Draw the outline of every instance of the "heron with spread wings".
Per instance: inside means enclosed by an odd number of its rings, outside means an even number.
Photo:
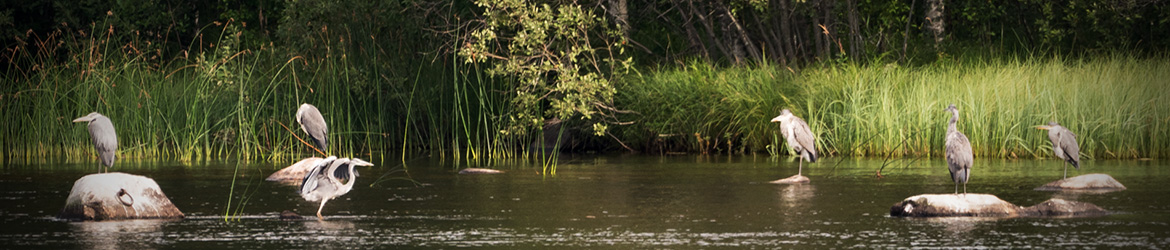
[[[323,219],[321,212],[326,202],[349,192],[352,188],[358,174],[354,168],[358,166],[373,166],[373,164],[357,158],[343,158],[339,159],[335,156],[331,156],[320,161],[306,174],[301,185],[299,194],[306,200],[312,202],[321,202],[317,213],[318,219]]]

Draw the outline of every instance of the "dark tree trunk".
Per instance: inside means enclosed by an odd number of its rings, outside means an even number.
[[[716,33],[715,28],[705,11],[701,10],[695,5],[693,0],[689,0],[688,3],[689,10],[699,21],[702,25],[710,39],[724,56],[734,61],[735,63],[736,59],[728,46],[721,41]]]
[[[832,9],[835,7],[835,0],[822,0],[822,15],[823,21],[819,31],[825,38],[825,49],[822,55],[822,60],[832,58],[834,49],[840,49],[840,48],[835,29],[835,16]]]
[[[848,0],[847,3],[849,9],[848,14],[849,30],[850,58],[859,59],[863,58],[864,41],[860,31],[860,20],[857,8],[857,0]]]
[[[738,20],[726,5],[720,5],[719,7],[724,13],[725,20],[729,23],[724,27],[730,32],[725,32],[725,34],[730,41],[735,45],[735,51],[737,54],[737,60],[741,62],[746,51],[746,56],[750,56],[750,59],[757,61],[761,59],[760,51]]]
[[[909,32],[911,24],[913,17],[914,9],[917,0],[912,0],[912,3],[910,7],[910,11],[908,13],[907,22],[905,27],[902,50],[901,56],[899,60],[901,62],[905,62],[906,56],[908,49]]]
[[[712,58],[706,45],[703,41],[702,36],[695,28],[694,16],[692,15],[689,7],[678,0],[673,0],[672,2],[675,10],[677,11],[682,22],[681,27],[689,45],[688,50],[697,53],[702,57],[707,58]]]
[[[791,30],[791,11],[788,5],[788,0],[775,0],[779,9],[777,15],[779,22],[781,47],[783,51],[783,56],[785,61],[795,63],[796,54],[793,34]]]

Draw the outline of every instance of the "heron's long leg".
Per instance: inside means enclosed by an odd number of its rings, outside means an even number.
[[[323,211],[323,206],[325,205],[328,200],[329,199],[323,199],[319,208],[317,212],[317,217],[318,215],[319,220],[323,220],[323,216],[321,214],[322,209]]]
[[[959,184],[956,180],[955,185],[955,192],[953,193],[958,194],[958,186]]]
[[[963,184],[964,195],[967,193],[966,186],[967,183],[965,181]]]
[[[798,158],[798,176],[801,175],[802,171],[802,168],[803,158]]]
[[[1063,162],[1062,160],[1062,165],[1064,169],[1064,178],[1067,178],[1067,162]]]

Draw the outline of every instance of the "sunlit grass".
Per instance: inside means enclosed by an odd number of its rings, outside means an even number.
[[[799,72],[771,65],[736,67],[713,67],[696,61],[682,67],[645,72],[628,80],[619,90],[621,106],[642,112],[638,125],[624,128],[625,135],[645,144],[653,144],[653,135],[699,134],[703,137],[732,141],[752,152],[763,152],[773,142],[779,125],[767,122],[785,107],[807,120],[818,138],[818,145],[823,154],[856,156],[928,156],[941,154],[947,114],[942,109],[954,102],[961,110],[959,129],[970,136],[976,155],[991,157],[1051,157],[1050,146],[1045,133],[1031,127],[1055,120],[1076,133],[1086,158],[1117,158],[1161,157],[1170,152],[1166,122],[1170,114],[1170,106],[1163,97],[1170,96],[1170,60],[1161,57],[1143,58],[1121,55],[1107,55],[1078,60],[1056,58],[955,61],[945,60],[918,67],[904,67],[892,64],[861,65],[837,64],[810,67]],[[706,145],[684,140],[678,150],[704,152]]]
[[[150,48],[151,44],[132,39],[127,44],[115,44],[110,37],[135,36],[96,28],[80,33],[60,33],[44,38],[29,38],[37,44],[60,44],[55,47],[23,45],[12,48],[0,91],[0,119],[6,120],[0,127],[5,158],[26,161],[93,161],[95,157],[84,124],[71,123],[71,119],[96,111],[110,117],[116,127],[119,141],[118,161],[138,159],[222,159],[290,161],[317,154],[294,137],[303,134],[293,118],[300,103],[312,103],[321,110],[329,126],[329,154],[378,159],[388,152],[405,155],[433,154],[463,161],[464,165],[489,166],[501,160],[528,157],[522,149],[531,141],[530,135],[503,135],[499,132],[508,111],[504,80],[481,77],[475,65],[464,64],[457,58],[427,58],[414,61],[413,76],[390,70],[403,59],[386,57],[377,51],[334,47],[332,56],[309,58],[290,54],[277,48],[239,49],[240,33],[233,33],[232,22],[204,27],[216,46],[197,46],[170,60],[160,60],[158,55],[128,48]]]

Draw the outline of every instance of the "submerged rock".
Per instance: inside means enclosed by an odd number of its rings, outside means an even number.
[[[76,181],[67,199],[65,206],[57,217],[64,219],[85,220],[114,220],[160,218],[164,219],[183,218],[184,214],[175,207],[152,179],[146,177],[121,173],[104,173],[84,176]]]
[[[809,183],[810,179],[805,176],[801,175],[795,175],[789,177],[769,182],[769,183],[776,184],[788,184]]]
[[[1053,198],[1033,206],[1021,209],[1020,216],[1039,217],[1069,217],[1096,216],[1107,215],[1108,211],[1093,204],[1084,202],[1063,200],[1058,198]]]
[[[1058,180],[1044,185],[1035,189],[1041,191],[1081,190],[1115,191],[1124,190],[1127,188],[1109,175],[1096,173],[1098,174],[1089,174]]]
[[[282,220],[299,220],[303,219],[303,217],[296,213],[289,210],[284,210],[279,214],[279,218]]]
[[[318,157],[309,157],[295,163],[287,167],[277,171],[270,175],[266,179],[267,181],[290,182],[297,182],[297,184],[302,181],[309,170],[315,166],[317,162],[323,159]]]
[[[910,197],[890,207],[890,216],[917,217],[1059,217],[1092,216],[1107,215],[1108,211],[1090,203],[1071,201],[1055,198],[1046,201],[1031,207],[1021,207],[1005,201],[993,195],[987,194],[924,194]]]
[[[505,173],[502,171],[493,169],[479,168],[466,168],[459,171],[459,174],[498,174]]]

